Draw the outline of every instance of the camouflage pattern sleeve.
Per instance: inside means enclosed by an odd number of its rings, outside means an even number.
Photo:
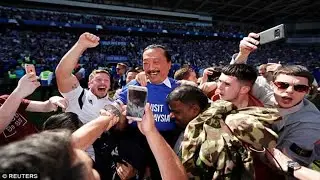
[[[272,146],[276,140],[277,135],[268,128],[274,121],[279,119],[276,110],[265,108],[249,108],[237,110],[230,102],[220,100],[212,103],[210,107],[190,122],[186,128],[183,141],[181,145],[182,157],[182,162],[188,174],[190,179],[234,179],[235,177],[243,179],[254,179],[254,175],[253,160],[251,152],[247,146],[247,143],[255,145],[260,145],[268,147]],[[244,128],[237,129],[239,122]],[[235,127],[229,129],[228,126]]]

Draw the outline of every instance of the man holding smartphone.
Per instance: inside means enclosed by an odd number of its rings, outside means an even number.
[[[151,108],[154,114],[156,126],[160,132],[167,132],[171,131],[175,129],[175,125],[174,121],[170,117],[170,112],[168,106],[166,102],[166,98],[169,93],[179,85],[176,80],[168,77],[169,71],[171,67],[171,57],[168,51],[165,46],[154,44],[145,48],[143,54],[143,64],[144,72],[148,78],[148,81],[139,81],[135,80],[131,81],[128,85],[146,86],[148,90],[148,96],[147,101],[151,104]],[[124,104],[127,104],[127,96],[128,86],[125,86],[119,96],[119,100]]]
[[[172,147],[179,133],[176,130],[176,126],[174,120],[170,118],[170,113],[169,108],[166,102],[166,98],[169,93],[175,89],[179,85],[176,80],[168,77],[169,71],[171,67],[171,57],[168,51],[165,46],[154,44],[146,47],[143,52],[143,67],[145,75],[148,77],[148,81],[139,81],[135,80],[131,81],[128,85],[124,87],[121,93],[120,93],[118,101],[120,101],[124,104],[128,104],[127,98],[127,94],[129,85],[144,86],[148,89],[147,103],[150,103],[150,106],[153,113],[156,127],[160,133]],[[150,147],[145,146],[146,142],[146,138],[138,131],[136,127],[132,126],[133,133],[132,137],[135,142],[142,145],[146,149],[148,158],[148,163],[150,168],[151,174],[152,179],[159,179],[160,175],[156,162],[149,148]]]
[[[26,111],[33,112],[47,112],[56,111],[58,107],[65,109],[68,105],[66,100],[62,97],[56,96],[50,98],[46,101],[36,101],[24,99],[28,96],[34,92],[40,85],[34,72],[32,73],[28,73],[19,80],[18,85],[13,92],[9,95],[4,95],[0,96],[0,146],[7,144],[11,142],[19,140],[31,134],[37,133],[38,131],[35,125],[27,119]]]

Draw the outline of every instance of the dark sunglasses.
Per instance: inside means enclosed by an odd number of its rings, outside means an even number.
[[[298,92],[307,92],[309,90],[309,86],[305,85],[293,85],[293,89]],[[275,85],[280,89],[286,89],[290,86],[292,86],[288,83],[284,82],[274,82]]]

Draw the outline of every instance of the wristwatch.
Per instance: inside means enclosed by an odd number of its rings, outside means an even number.
[[[294,177],[294,171],[295,171],[301,168],[301,166],[298,162],[292,161],[288,161],[287,163],[289,164],[287,164],[288,168],[287,172],[289,176]]]

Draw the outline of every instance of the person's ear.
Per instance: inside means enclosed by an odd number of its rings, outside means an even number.
[[[172,63],[170,60],[168,63],[168,68],[170,71]]]
[[[251,88],[252,87],[246,86],[241,86],[240,91],[241,94],[248,94],[250,92]]]
[[[194,104],[192,105],[191,106],[190,111],[193,115],[197,116],[200,112],[200,107],[198,105]]]
[[[92,79],[88,81],[88,88],[90,89],[92,85],[93,80]]]

